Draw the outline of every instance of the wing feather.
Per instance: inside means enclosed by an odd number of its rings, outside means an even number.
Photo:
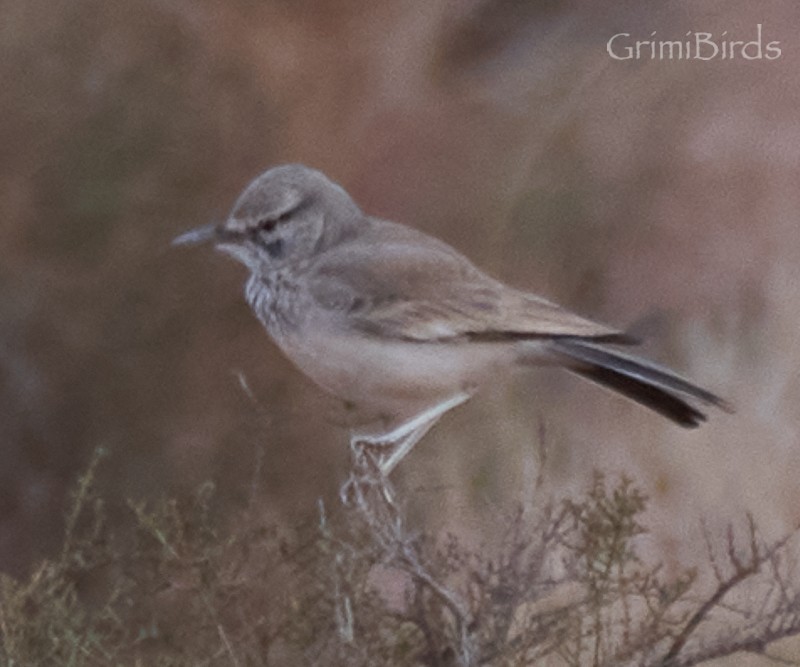
[[[378,248],[366,235],[358,243],[344,244],[320,259],[309,275],[308,289],[316,303],[364,333],[399,339],[428,342],[462,338],[497,340],[544,337],[573,336],[623,342],[626,337],[622,332],[580,317],[542,298],[510,288],[482,273],[465,257],[447,245],[424,235],[404,231],[393,238],[384,233]]]

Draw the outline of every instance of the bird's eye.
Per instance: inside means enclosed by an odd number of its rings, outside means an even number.
[[[265,231],[269,232],[273,230],[278,222],[279,218],[266,218],[259,221],[256,228],[260,231]]]
[[[271,232],[277,225],[282,223],[289,219],[295,211],[295,208],[290,208],[276,217],[269,217],[259,220],[256,227],[259,231]]]

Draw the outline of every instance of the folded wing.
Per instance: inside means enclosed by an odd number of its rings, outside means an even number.
[[[487,276],[450,247],[426,237],[424,245],[404,238],[382,244],[378,253],[370,243],[346,245],[324,258],[311,274],[309,289],[316,302],[366,334],[413,341],[429,342],[461,338],[494,340],[564,336],[586,337],[596,340],[625,342],[626,336],[620,331],[578,316],[544,299],[510,288]]]

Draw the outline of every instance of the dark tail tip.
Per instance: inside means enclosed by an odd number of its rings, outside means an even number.
[[[573,372],[615,391],[657,412],[686,428],[694,428],[706,421],[707,416],[698,406],[713,406],[730,413],[734,410],[730,404],[708,391],[699,387],[661,366],[607,348],[593,341],[572,338],[554,341],[555,350],[564,356],[567,368]]]
[[[668,418],[684,428],[696,428],[707,420],[707,415],[692,405],[687,401],[658,387],[624,375],[612,369],[595,366],[594,367],[576,368],[571,369],[576,373],[599,384],[615,391],[643,405]]]

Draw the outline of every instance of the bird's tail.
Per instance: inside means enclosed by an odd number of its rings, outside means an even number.
[[[663,415],[686,428],[695,428],[706,420],[706,414],[699,408],[703,406],[715,406],[730,412],[731,408],[724,400],[682,378],[670,371],[653,363],[612,350],[605,345],[578,338],[563,337],[551,341],[552,349],[568,370],[622,394]]]

